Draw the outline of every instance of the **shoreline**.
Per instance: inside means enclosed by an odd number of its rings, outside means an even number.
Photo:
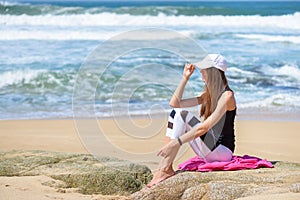
[[[238,106],[236,118],[236,121],[269,121],[300,122],[300,112],[297,112],[299,108],[294,108],[297,110],[292,110],[288,111],[283,109],[273,110],[265,110],[265,108],[239,108]],[[26,117],[22,118],[0,118],[0,122],[3,121],[7,121],[30,120],[67,120],[84,119],[111,120],[116,118],[121,119],[125,119],[129,118],[136,119],[143,119],[147,118],[160,119],[168,116],[172,109],[170,108],[164,112],[160,112],[147,114],[144,113],[136,114],[131,113],[127,114],[119,114],[116,116],[98,116],[96,115],[88,117],[65,116],[64,117],[58,116],[35,117],[29,118]],[[191,111],[193,114],[198,115],[197,109],[191,109],[187,108],[187,110]]]

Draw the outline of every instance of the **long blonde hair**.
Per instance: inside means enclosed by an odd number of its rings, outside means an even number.
[[[206,83],[203,90],[204,94],[203,104],[202,104],[200,112],[200,117],[203,117],[202,116],[206,119],[213,113],[217,106],[217,103],[219,98],[226,88],[229,88],[227,79],[224,72],[214,67],[212,67],[206,69],[207,74],[207,78]]]

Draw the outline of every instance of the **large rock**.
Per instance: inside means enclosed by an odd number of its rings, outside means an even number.
[[[245,197],[257,196],[258,195],[270,197],[269,200],[275,194],[285,194],[289,197],[300,199],[300,164],[280,162],[277,162],[274,168],[263,168],[251,170],[209,172],[202,173],[200,172],[182,172],[150,188],[144,188],[140,191],[133,194],[131,198],[138,200],[142,199],[146,200],[167,199],[177,200],[175,199],[184,199],[188,200],[195,199],[217,199],[215,200],[224,199],[235,199]]]
[[[113,158],[106,157],[95,159],[90,155],[82,154],[71,154],[42,151],[12,151],[0,153],[0,176],[49,176],[51,181],[47,181],[43,183],[54,188],[61,193],[67,193],[73,191],[85,194],[92,194],[94,200],[107,199],[150,199],[157,199],[168,200],[185,199],[189,200],[196,199],[234,199],[241,198],[246,200],[261,199],[270,199],[274,200],[281,199],[300,199],[300,164],[283,162],[277,162],[273,169],[265,168],[251,170],[212,172],[181,172],[149,189],[144,186],[152,179],[152,174],[148,167],[126,162]],[[97,197],[97,194],[107,195]],[[108,195],[117,195],[112,197]]]
[[[66,192],[67,190],[74,189],[78,192],[85,194],[121,195],[128,196],[144,187],[145,184],[151,180],[152,174],[150,170],[147,166],[139,165],[125,161],[119,160],[115,158],[104,157],[96,159],[90,155],[84,154],[77,154],[42,151],[11,151],[0,153],[0,176],[36,176],[45,175],[55,180],[45,184],[49,186],[54,187],[60,192]]]

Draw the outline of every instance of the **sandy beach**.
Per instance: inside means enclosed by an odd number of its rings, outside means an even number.
[[[6,121],[0,121],[0,151],[21,150],[41,150],[62,152],[83,153],[89,153],[85,146],[81,141],[75,124],[73,120],[10,120]],[[299,146],[299,137],[300,122],[272,121],[260,121],[238,120],[236,123],[236,150],[235,155],[252,155],[272,161],[283,161],[296,162],[300,163]],[[33,193],[32,199],[53,199],[57,198],[64,199],[104,199],[104,197],[83,195],[75,192],[62,194],[41,183],[47,182],[49,178],[45,176],[38,176],[36,177],[0,177],[0,193],[4,199],[25,199]],[[97,122],[103,129],[105,134],[113,144],[118,146],[125,151],[134,152],[141,150],[148,152],[156,151],[164,142],[164,135],[165,127],[162,127],[156,135],[146,140],[140,142],[132,137],[127,135],[116,125],[114,120],[110,119],[106,119]],[[174,165],[175,169],[179,163],[180,163],[193,156],[193,152],[189,150],[181,154]],[[146,119],[135,119],[134,121],[139,127],[150,122]],[[166,119],[158,119],[152,119],[151,123],[161,125]],[[106,198],[118,198],[120,197],[105,197]]]
[[[0,151],[17,150],[43,150],[64,152],[85,153],[89,151],[84,147],[76,130],[76,126],[73,120],[12,120],[4,121],[0,121]],[[300,156],[298,153],[300,149],[299,143],[299,139],[300,122],[274,121],[259,121],[237,120],[235,125],[236,133],[236,149],[234,154],[238,155],[242,155],[246,154],[256,156],[270,160],[275,160],[295,162],[300,162]],[[112,142],[124,149],[133,152],[143,148],[149,151],[157,151],[164,143],[164,136],[165,128],[161,128],[160,132],[155,136],[143,141],[137,142],[131,137],[125,134],[116,124],[113,120],[106,119],[98,122],[103,129],[105,134],[110,138]],[[135,119],[137,126],[149,121],[145,119]],[[152,123],[161,123],[166,121],[166,119],[154,119]],[[189,158],[192,154],[183,155],[183,160]]]

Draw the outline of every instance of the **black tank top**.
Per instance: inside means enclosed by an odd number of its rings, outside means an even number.
[[[235,135],[234,124],[236,113],[236,107],[234,110],[228,111],[225,114],[225,119],[222,131],[217,142],[217,147],[220,143],[221,144],[225,146],[231,150],[233,152],[234,152],[235,146]],[[228,87],[226,87],[226,88],[222,94],[226,91],[229,91],[234,92]]]
[[[221,144],[225,146],[231,150],[233,152],[234,152],[235,146],[235,137],[234,124],[236,113],[236,107],[235,109],[230,111],[226,111],[226,112],[215,126],[210,129],[207,133],[199,137],[201,137],[201,138],[210,150],[213,151],[217,146]],[[228,86],[220,96],[226,91],[232,91]]]
[[[225,120],[223,128],[218,140],[217,145],[221,144],[225,146],[231,150],[233,152],[234,152],[235,146],[235,135],[234,124],[236,113],[236,107],[235,109],[231,111],[227,111],[225,114]]]

